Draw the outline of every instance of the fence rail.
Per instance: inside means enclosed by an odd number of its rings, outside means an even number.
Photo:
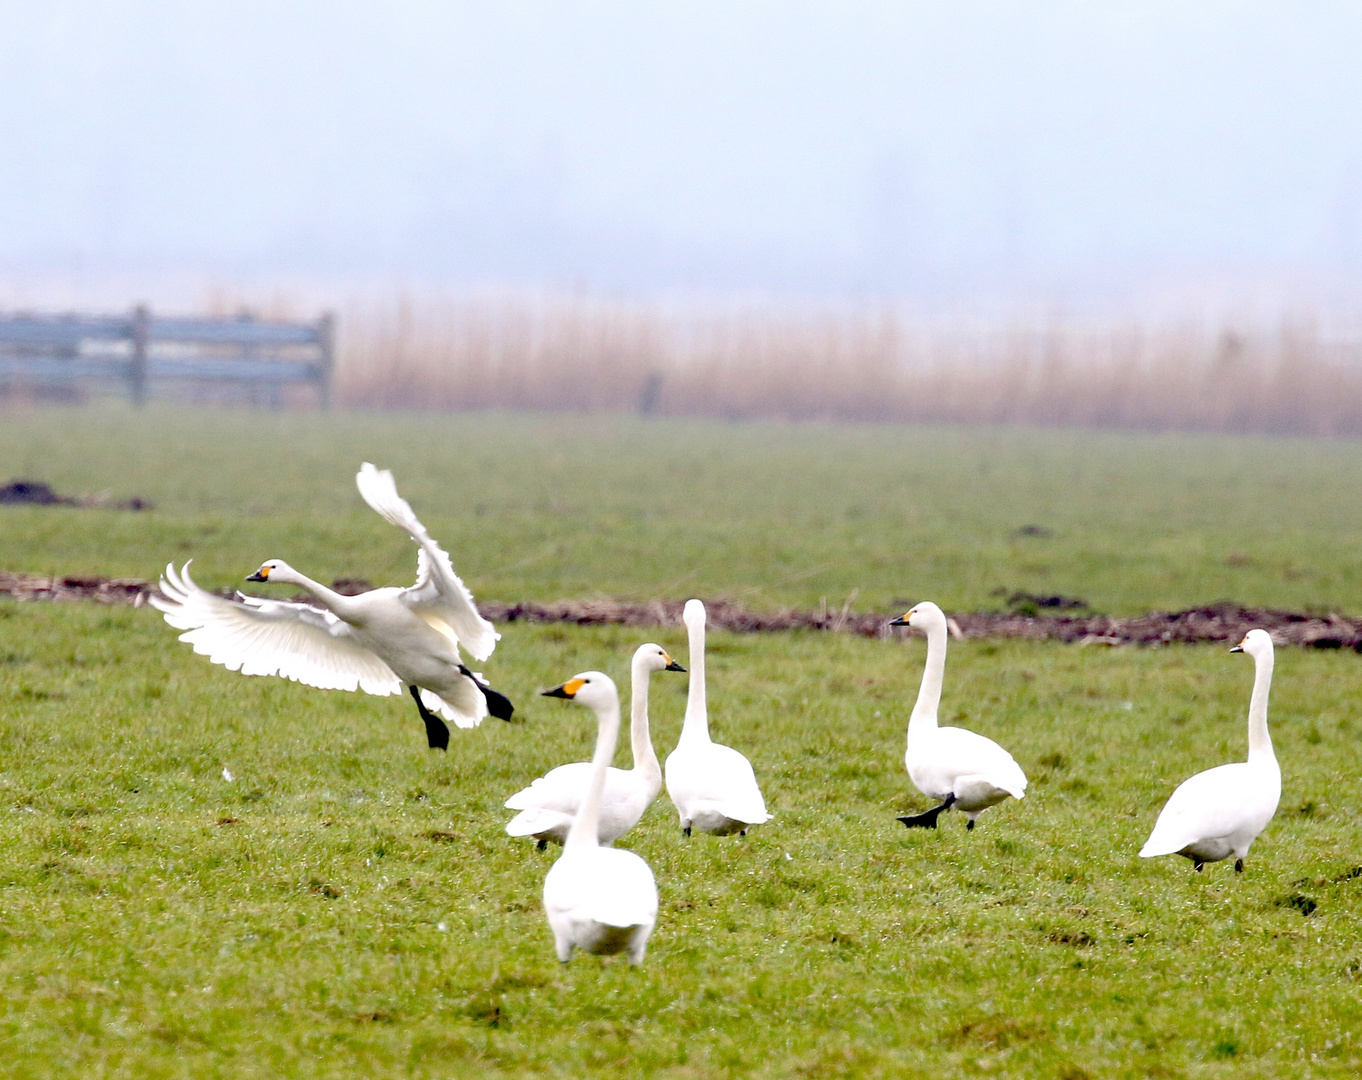
[[[210,383],[250,389],[253,397],[261,390],[276,403],[284,384],[303,384],[315,387],[318,404],[324,409],[330,406],[335,352],[335,322],[329,313],[312,324],[259,321],[246,315],[232,319],[154,316],[147,307],[138,307],[126,315],[0,315],[0,391],[27,387],[75,392],[88,387],[122,387],[136,405],[178,383]]]

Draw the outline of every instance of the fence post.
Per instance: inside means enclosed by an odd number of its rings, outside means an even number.
[[[316,330],[320,352],[318,368],[318,384],[319,406],[324,412],[331,408],[335,342],[335,317],[333,313],[328,312],[323,314],[317,323]]]
[[[129,373],[131,398],[134,405],[140,407],[145,404],[147,393],[147,372],[150,312],[146,305],[138,305],[132,312],[130,333],[132,346],[132,356]]]

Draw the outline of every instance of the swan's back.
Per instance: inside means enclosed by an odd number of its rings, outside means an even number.
[[[658,899],[654,875],[645,861],[633,852],[613,848],[587,847],[565,850],[544,879],[543,901],[548,918],[556,936],[589,953],[613,953],[628,949],[641,960],[642,946],[656,922]]]
[[[541,836],[561,843],[580,808],[590,776],[590,762],[573,762],[555,768],[509,798],[503,805],[507,808],[522,811],[505,826],[511,836]],[[607,770],[599,812],[598,835],[601,844],[610,844],[636,825],[657,793],[636,770],[623,770],[612,767]]]
[[[1264,829],[1275,813],[1280,797],[1280,771],[1274,759],[1259,763],[1231,763],[1198,773],[1183,782],[1173,793],[1160,813],[1150,837],[1139,853],[1143,857],[1174,854],[1216,841],[1224,841],[1225,852],[1214,857],[1223,858],[1232,850],[1246,850],[1249,843]]]
[[[942,797],[955,789],[956,782],[963,777],[976,777],[1018,799],[1023,799],[1028,782],[1023,771],[1009,752],[993,740],[967,729],[956,727],[938,727],[920,731],[911,729],[905,759],[908,771],[915,784],[925,792]]]
[[[667,759],[665,766],[667,791],[684,821],[692,820],[703,807],[745,825],[761,824],[770,819],[752,766],[744,755],[727,745],[697,740],[680,744]]]

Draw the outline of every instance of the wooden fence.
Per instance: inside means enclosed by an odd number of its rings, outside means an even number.
[[[328,314],[312,324],[262,321],[246,316],[229,319],[155,316],[144,306],[123,315],[0,315],[0,393],[28,390],[76,396],[87,390],[123,390],[135,404],[143,404],[151,395],[169,393],[176,387],[213,384],[229,387],[253,400],[281,404],[283,387],[293,383],[313,386],[321,409],[330,407],[334,359],[334,318]]]

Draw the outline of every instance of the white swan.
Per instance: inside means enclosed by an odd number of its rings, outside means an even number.
[[[657,644],[647,643],[637,648],[631,663],[631,744],[634,762],[632,770],[608,768],[599,813],[598,838],[601,845],[609,845],[636,825],[662,788],[662,773],[649,734],[648,699],[650,675],[656,671],[686,671]],[[542,851],[550,840],[562,845],[579,808],[592,767],[589,762],[576,762],[556,767],[505,801],[505,807],[521,811],[505,826],[509,836],[533,836]]]
[[[1255,661],[1255,676],[1248,716],[1248,761],[1223,765],[1195,774],[1177,787],[1160,813],[1150,837],[1139,853],[1142,858],[1178,853],[1192,860],[1198,872],[1206,862],[1216,862],[1235,855],[1235,872],[1240,873],[1251,844],[1274,816],[1280,798],[1281,776],[1267,726],[1268,703],[1274,662],[1274,647],[1269,633],[1253,628],[1232,651],[1248,653]]]
[[[942,802],[921,814],[897,818],[908,827],[936,828],[938,814],[952,807],[968,815],[967,829],[973,829],[979,813],[1011,796],[1022,800],[1028,781],[1011,754],[992,740],[964,728],[938,726],[938,712],[944,673],[947,638],[947,619],[935,603],[922,602],[902,617],[892,620],[890,625],[906,625],[923,630],[927,637],[927,655],[922,684],[908,724],[905,763],[910,779],[921,792]]]
[[[705,674],[705,606],[696,598],[685,604],[683,615],[689,638],[691,668],[686,711],[679,743],[665,761],[666,791],[677,808],[682,829],[688,837],[693,827],[714,835],[745,834],[748,827],[770,820],[750,762],[741,753],[727,746],[712,742],[709,734]]]
[[[280,560],[269,560],[245,580],[298,585],[308,592],[324,607],[245,596],[227,599],[197,587],[188,573],[189,562],[178,574],[172,562],[160,583],[161,595],[148,598],[171,626],[186,631],[179,637],[214,662],[248,675],[277,675],[323,689],[360,690],[379,696],[399,694],[406,685],[415,700],[432,748],[446,749],[450,734],[438,711],[461,727],[476,726],[486,714],[509,720],[514,706],[461,663],[460,645],[480,661],[490,656],[500,635],[477,611],[471,594],[454,572],[447,553],[438,546],[398,493],[391,473],[364,462],[355,480],[364,500],[386,520],[406,530],[419,547],[417,580],[410,588],[380,588],[355,596],[342,595],[301,574]]]
[[[607,676],[595,671],[580,674],[544,694],[577,700],[591,707],[598,718],[597,744],[581,796],[580,808],[567,835],[562,853],[544,878],[543,901],[559,961],[568,962],[574,948],[601,955],[626,951],[632,964],[640,964],[657,918],[658,898],[654,876],[646,861],[632,852],[598,845],[598,816],[608,768],[615,749],[620,723],[619,699],[614,682]]]

